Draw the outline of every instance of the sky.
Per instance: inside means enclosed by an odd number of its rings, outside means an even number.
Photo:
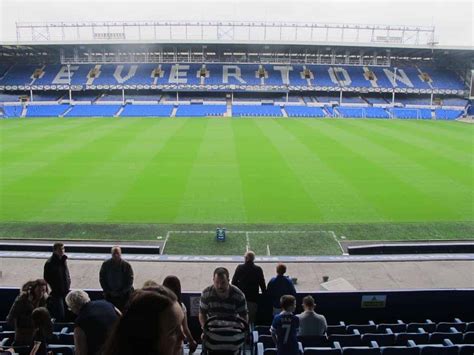
[[[140,0],[133,1],[91,0],[74,1],[70,0],[0,0],[0,41],[16,41],[16,22],[66,21],[103,21],[107,20],[124,21],[152,20],[161,21],[171,20],[188,21],[269,21],[335,23],[384,24],[419,26],[436,26],[435,40],[439,45],[454,46],[474,46],[474,29],[473,24],[474,0],[397,0],[289,0],[285,1],[271,0]]]

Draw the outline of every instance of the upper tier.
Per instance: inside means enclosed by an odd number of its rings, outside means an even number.
[[[346,91],[390,92],[394,90],[398,92],[419,93],[463,94],[467,88],[459,76],[454,72],[444,69],[436,69],[429,67],[408,66],[399,68],[387,67],[308,65],[238,64],[229,65],[217,64],[208,64],[204,67],[200,64],[168,64],[114,64],[92,65],[48,65],[40,67],[33,65],[15,65],[7,69],[0,79],[0,90],[21,90],[68,89],[70,83],[74,90],[89,89],[139,89],[190,90],[266,90],[271,91],[302,90],[336,91],[342,88]]]

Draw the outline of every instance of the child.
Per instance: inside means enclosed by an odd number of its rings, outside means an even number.
[[[298,355],[300,354],[298,346],[297,335],[299,324],[299,318],[293,314],[296,307],[296,300],[294,296],[290,295],[285,295],[281,297],[280,302],[282,312],[275,316],[271,328],[272,337],[277,347],[277,355]]]

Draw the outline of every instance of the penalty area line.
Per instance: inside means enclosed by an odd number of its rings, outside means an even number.
[[[338,245],[342,253],[342,255],[347,255],[349,254],[345,253],[343,248],[334,231],[329,231],[327,232],[331,235]]]
[[[171,233],[169,230],[166,234],[165,240],[162,247],[160,254],[161,255],[165,254],[164,253],[165,248],[170,236],[170,232]]]

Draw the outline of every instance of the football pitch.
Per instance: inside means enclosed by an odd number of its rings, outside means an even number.
[[[263,118],[243,119],[188,119],[112,118],[90,119],[41,118],[41,119],[0,120],[0,238],[47,238],[133,240],[153,240],[168,237],[165,252],[194,254],[238,254],[250,245],[261,253],[282,254],[290,248],[292,254],[338,254],[340,238],[349,240],[474,239],[474,125],[455,122],[404,120],[276,119]],[[185,231],[213,231],[219,225],[240,233],[231,233],[225,250],[221,250],[210,233],[189,233]]]

